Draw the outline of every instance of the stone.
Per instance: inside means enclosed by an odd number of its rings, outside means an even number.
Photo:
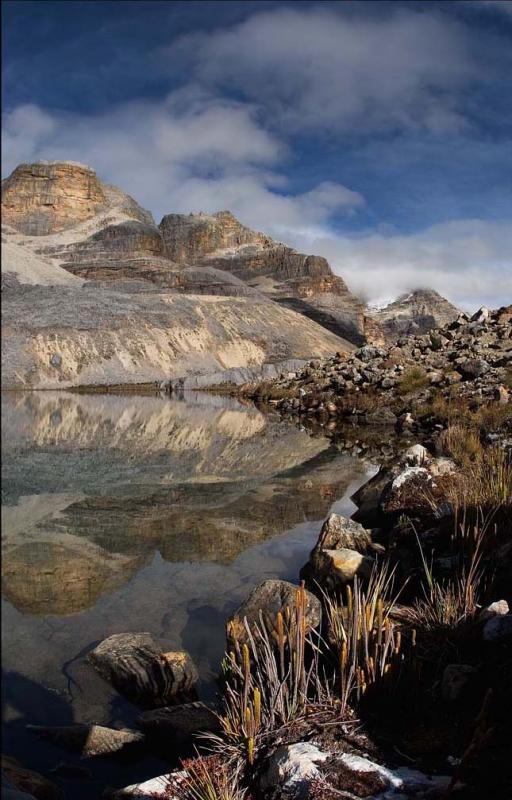
[[[365,578],[370,577],[374,561],[356,551],[344,548],[334,550],[322,550],[313,557],[312,561],[316,579],[322,588],[335,588],[353,581],[356,575]]]
[[[397,421],[397,417],[389,408],[381,408],[366,414],[366,422],[370,425],[395,425]]]
[[[167,705],[169,701],[190,696],[198,680],[197,670],[190,656],[184,650],[173,653],[163,653],[155,644],[149,633],[122,633],[113,635],[102,641],[89,655],[89,659],[98,672],[120,692],[138,705],[151,708]]]
[[[458,701],[465,692],[477,673],[475,667],[464,664],[448,664],[445,668],[443,673],[441,685],[441,691],[443,699],[450,702]]]
[[[279,746],[270,758],[267,769],[260,780],[260,787],[262,791],[279,787],[282,792],[290,792],[296,798],[306,797],[308,787],[312,780],[320,775],[317,765],[329,759],[329,754],[321,750],[313,744],[308,742],[300,742],[295,744]]]
[[[353,550],[365,554],[372,547],[371,532],[367,530],[360,524],[338,514],[332,513],[323,524],[318,541],[313,552],[317,550],[325,549],[330,550],[343,548]]]
[[[269,579],[259,584],[242,604],[228,622],[227,627],[228,640],[242,642],[247,641],[247,634],[244,619],[250,627],[261,624],[261,619],[269,632],[275,631],[277,612],[285,614],[286,608],[293,610],[295,606],[297,594],[299,587],[286,581],[274,579]],[[306,590],[306,630],[311,630],[319,627],[322,614],[320,601],[310,592]]]
[[[494,399],[501,405],[507,405],[509,401],[509,391],[502,385],[500,385],[495,388],[494,393]]]
[[[206,732],[217,732],[220,728],[219,718],[213,709],[202,702],[192,702],[146,711],[137,717],[137,724],[147,735],[163,744],[168,744],[172,745],[189,743],[194,734]]]
[[[461,361],[458,365],[458,370],[465,379],[473,379],[484,375],[491,368],[488,362],[481,358],[469,358]]]
[[[26,727],[41,739],[49,741],[70,751],[79,753],[82,758],[92,758],[100,756],[117,755],[128,755],[133,756],[143,751],[145,747],[145,737],[142,733],[128,729],[115,729],[93,724],[75,724],[68,726],[46,726],[30,725]]]
[[[496,601],[492,603],[480,612],[480,619],[485,621],[491,619],[495,617],[509,614],[510,609],[507,601],[502,599],[503,600]]]
[[[20,792],[36,800],[61,800],[63,796],[62,790],[55,784],[37,772],[23,767],[16,759],[2,754],[1,758],[2,774],[2,784],[6,783],[6,787],[13,792],[13,797],[16,789],[19,797]],[[2,798],[9,796],[4,791],[4,786],[2,786]],[[20,796],[19,800],[23,800]]]
[[[122,800],[125,798],[130,798],[130,800],[154,800],[154,798],[162,798],[162,800],[182,800],[184,793],[183,786],[185,782],[186,774],[184,771],[177,771],[155,777],[137,784],[133,784],[113,792],[110,796],[112,800]]]
[[[477,323],[485,322],[489,319],[490,313],[489,309],[485,307],[481,307],[478,311],[473,314],[470,319],[471,322],[479,322]]]
[[[512,639],[512,614],[503,615],[497,615],[487,621],[484,626],[483,633],[483,637],[485,641],[496,643],[501,643],[510,642]]]
[[[408,448],[403,454],[401,459],[403,463],[412,466],[421,466],[428,459],[429,455],[427,449],[422,445],[418,443]]]

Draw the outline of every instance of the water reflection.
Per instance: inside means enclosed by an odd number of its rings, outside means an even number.
[[[67,393],[5,394],[2,415],[3,460],[2,559],[4,642],[4,668],[69,698],[76,721],[116,722],[125,713],[106,685],[88,671],[80,654],[101,638],[121,630],[148,630],[169,649],[187,647],[196,659],[206,688],[210,683],[222,653],[224,620],[257,582],[269,576],[295,580],[325,516],[333,506],[349,514],[353,508],[347,497],[364,479],[368,465],[335,451],[326,439],[312,437],[288,423],[265,417],[257,410],[226,399],[199,395],[182,402],[156,397],[87,396]]]

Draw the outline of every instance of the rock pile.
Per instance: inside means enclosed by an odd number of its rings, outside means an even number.
[[[345,416],[353,411],[364,417],[364,422],[371,424],[394,425],[402,413],[401,426],[413,424],[411,413],[437,395],[448,396],[454,393],[476,403],[494,399],[502,405],[508,402],[512,363],[512,305],[492,312],[483,307],[471,317],[463,314],[447,326],[419,336],[402,337],[393,345],[386,347],[365,345],[349,356],[340,354],[322,361],[312,361],[301,370],[284,375],[269,384],[247,385],[240,391],[258,402],[269,402],[283,411],[322,417]]]

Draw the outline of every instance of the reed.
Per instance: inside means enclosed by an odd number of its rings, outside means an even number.
[[[353,588],[347,587],[345,601],[324,594],[324,605],[326,609],[330,643],[337,657],[337,686],[343,715],[349,705],[356,705],[365,695],[370,687],[388,682],[399,672],[406,657],[401,634],[396,624],[391,620],[390,615],[396,598],[392,599],[393,572],[386,565],[374,569],[365,589],[356,576]]]
[[[268,629],[261,614],[259,623],[251,626],[244,620],[244,640],[241,644],[235,637],[235,647],[224,660],[224,707],[221,715],[222,737],[209,737],[220,749],[229,751],[232,759],[242,755],[250,766],[254,763],[262,739],[272,733],[306,715],[312,706],[333,703],[328,676],[323,672],[320,663],[320,635],[313,632],[307,632],[306,607],[306,592],[303,583],[297,590],[293,607],[278,613],[272,630]],[[230,629],[229,636],[232,641],[237,631]]]

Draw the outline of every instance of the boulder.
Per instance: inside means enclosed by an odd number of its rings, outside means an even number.
[[[509,606],[506,600],[500,600],[492,603],[481,611],[480,616],[482,620],[486,621],[493,618],[497,616],[507,615],[509,612]]]
[[[320,773],[317,765],[329,758],[330,754],[322,751],[312,743],[306,742],[301,742],[293,744],[280,746],[273,754],[269,760],[268,766],[260,781],[260,786],[263,791],[278,789],[281,793],[288,792],[287,796],[298,797],[305,797],[309,786],[312,780],[319,777]]]
[[[108,796],[113,800],[122,800],[125,798],[130,798],[130,800],[154,800],[154,798],[162,798],[162,800],[181,800],[184,795],[182,787],[184,783],[186,774],[184,771],[180,771],[158,776],[137,784],[133,784],[113,792]]]
[[[309,579],[317,582],[322,589],[335,589],[352,581],[356,575],[365,578],[369,578],[374,564],[373,560],[363,555],[357,551],[345,548],[333,550],[322,549],[313,555],[311,561],[312,570]]]
[[[338,514],[332,513],[323,524],[317,544],[315,549],[324,549],[331,550],[343,548],[357,551],[364,554],[372,547],[371,532],[366,530],[362,525]]]
[[[479,358],[469,358],[467,359],[463,359],[458,365],[457,369],[465,379],[473,379],[482,376],[490,369],[490,365],[486,360]]]
[[[415,444],[408,448],[402,455],[402,463],[411,466],[420,466],[428,459],[429,455],[427,450],[422,444]]]
[[[274,579],[270,579],[262,582],[255,588],[229,621],[227,625],[228,642],[233,643],[236,639],[239,643],[246,641],[247,635],[244,623],[245,618],[250,627],[261,624],[261,619],[269,631],[274,631],[278,612],[285,613],[286,608],[293,610],[295,606],[298,587],[286,581]],[[310,630],[319,627],[321,620],[321,602],[310,592],[306,591],[306,629]]]
[[[150,708],[160,707],[180,699],[190,697],[198,680],[197,670],[189,654],[185,651],[181,651],[164,653],[157,647],[149,633],[123,633],[113,635],[104,640],[89,654],[88,658],[99,673],[121,693],[139,706]]]
[[[189,743],[193,736],[200,733],[218,731],[220,727],[219,718],[213,709],[202,702],[194,702],[173,706],[169,706],[144,712],[137,719],[137,725],[152,739],[156,739],[160,745],[168,743],[172,745]]]
[[[88,758],[111,755],[128,755],[133,756],[145,749],[145,737],[142,733],[127,729],[115,729],[93,724],[75,724],[68,726],[40,726],[32,725],[26,726],[41,739],[49,741],[70,751],[79,753],[82,758]]]

